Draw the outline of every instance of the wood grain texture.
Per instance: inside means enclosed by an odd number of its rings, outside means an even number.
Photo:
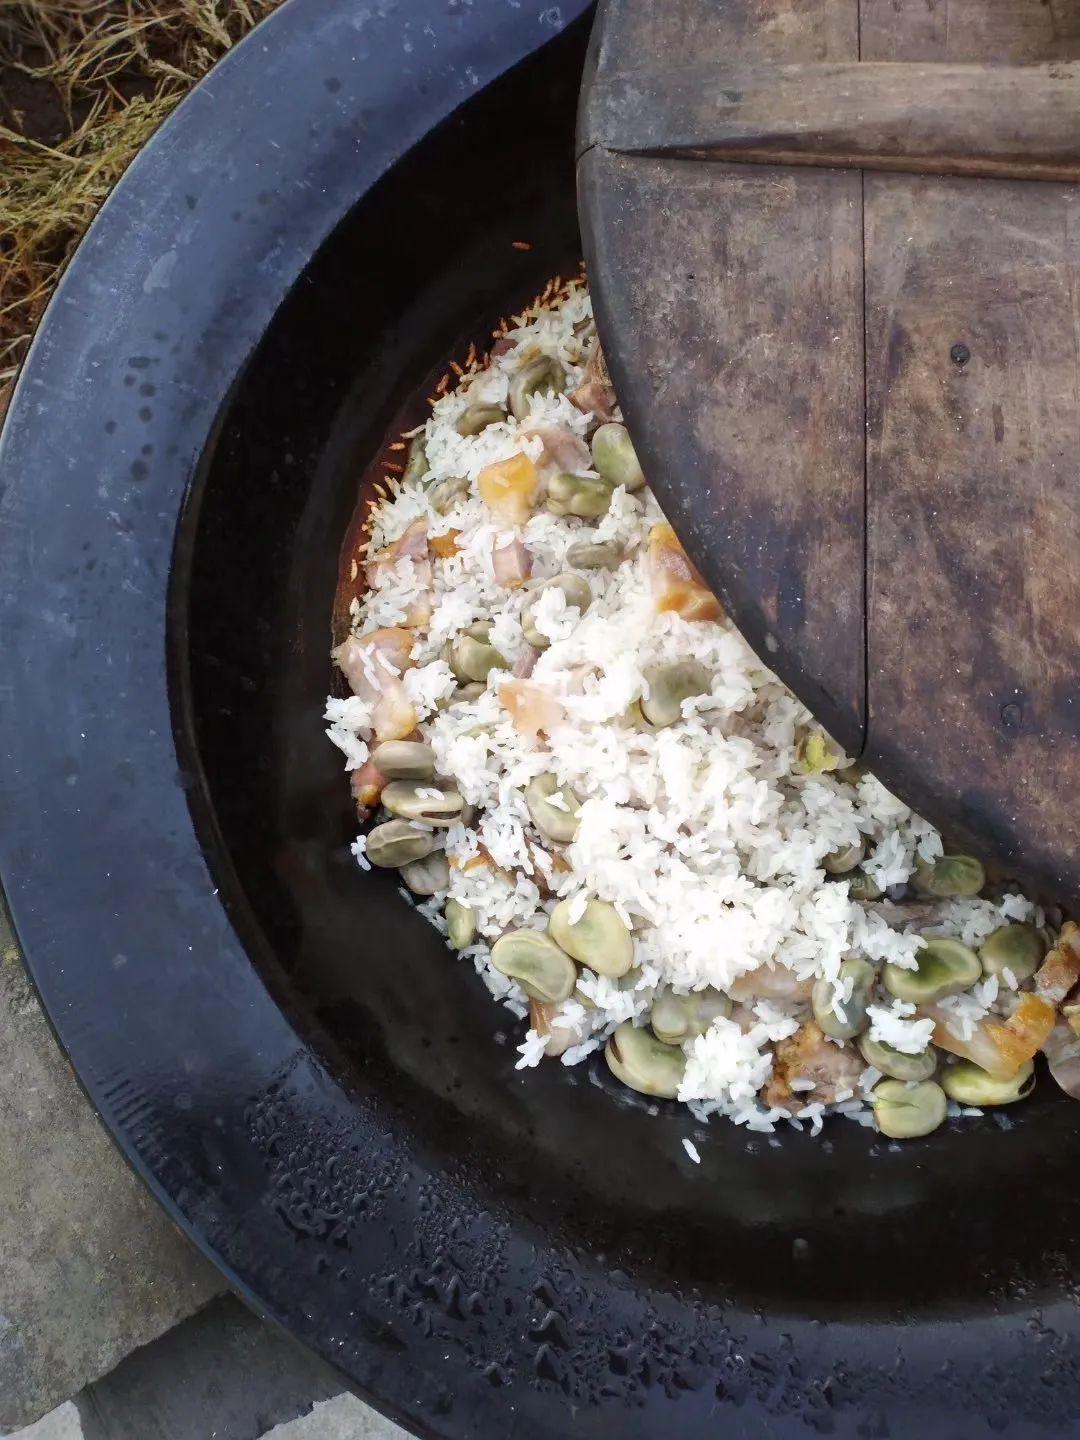
[[[1080,53],[1080,9],[1075,0],[861,0],[860,54],[863,61],[962,61],[992,64],[1071,60]]]
[[[1080,63],[998,65],[857,61],[743,68],[689,63],[667,70],[649,66],[615,73],[606,83],[593,83],[582,116],[582,140],[611,150],[760,164],[800,164],[1015,178],[1077,180],[1080,176]]]
[[[850,162],[887,143],[926,172],[935,153],[978,165],[1026,145],[1029,175],[1077,153],[1076,84],[1080,23],[1078,0],[903,0],[798,4],[796,0],[608,1],[593,52],[595,76],[582,108],[581,207],[601,332],[649,477],[692,554],[753,644],[849,748],[859,748],[888,784],[951,836],[1062,901],[1080,903],[1080,565],[1080,192],[1060,182],[802,168],[689,157],[723,107],[723,142],[742,146],[741,160],[774,160],[790,137]],[[671,148],[673,135],[688,155],[613,152]],[[1059,78],[1068,105],[1052,104]]]
[[[949,803],[953,830],[1035,876],[1052,892],[1074,894],[1080,835],[1075,800],[1080,794],[1080,678],[1077,674],[1080,576],[1077,560],[1080,427],[1077,308],[1080,274],[1080,196],[1074,187],[868,177],[866,191],[870,702],[869,755],[882,759],[900,787],[931,811]]]
[[[645,62],[670,67],[696,62],[720,68],[741,63],[784,64],[853,60],[859,56],[859,15],[856,0],[661,0],[601,0],[593,42],[597,50],[597,67],[604,75],[640,67]]]
[[[861,270],[861,186],[859,173],[751,167],[615,155],[596,146],[578,167],[584,240],[600,329],[619,393],[650,479],[689,551],[749,639],[853,751],[864,738],[864,491]],[[687,54],[704,65],[733,65],[765,52],[771,61],[852,61],[858,53],[854,0],[769,0],[767,23],[736,0],[704,6],[694,0],[673,0],[662,7],[612,0],[603,11],[592,55],[600,79],[647,54]]]
[[[1075,186],[867,175],[865,186],[869,705],[868,756],[911,801],[950,826],[954,834],[1059,897],[1080,901],[1080,574],[1074,557],[1080,533],[1080,313],[1080,197]],[[902,0],[900,6],[863,5],[863,57],[983,62],[1072,61],[1080,54],[1080,5],[1034,0],[957,0],[935,7],[936,24],[927,28],[927,6]]]

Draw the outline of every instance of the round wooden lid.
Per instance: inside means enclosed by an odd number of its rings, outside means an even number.
[[[1065,902],[1080,900],[1080,97],[1080,8],[1063,0],[965,0],[935,8],[914,0],[606,0],[595,29],[579,119],[579,192],[586,251],[602,343],[648,476],[688,549],[752,644],[842,743],[951,836]]]

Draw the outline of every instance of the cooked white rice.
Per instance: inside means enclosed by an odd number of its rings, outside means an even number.
[[[536,394],[526,423],[508,419],[465,438],[454,427],[467,402],[503,401],[523,347],[534,345],[564,363],[570,390],[581,381],[585,356],[580,333],[591,314],[589,292],[579,283],[508,331],[515,347],[438,399],[424,428],[429,472],[420,483],[403,484],[372,513],[372,551],[388,546],[422,517],[431,539],[457,532],[457,553],[434,562],[431,622],[418,629],[404,684],[439,767],[476,809],[475,822],[449,828],[450,889],[421,907],[437,924],[447,895],[472,908],[479,940],[465,952],[497,1000],[524,1017],[526,995],[489,964],[489,945],[510,927],[543,928],[558,898],[608,900],[633,928],[637,967],[629,984],[583,972],[579,988],[594,1009],[570,999],[557,1018],[577,1039],[561,1060],[574,1065],[598,1049],[620,1021],[646,1022],[658,986],[681,992],[730,984],[763,966],[834,982],[845,956],[913,967],[920,937],[850,898],[846,881],[825,876],[823,857],[866,838],[865,872],[884,889],[907,881],[918,856],[929,861],[943,853],[938,833],[868,774],[849,784],[843,770],[801,774],[795,743],[813,718],[725,619],[695,623],[654,609],[642,558],[649,531],[663,516],[651,492],[616,490],[607,514],[595,524],[538,510],[520,530],[492,517],[475,489],[482,468],[522,451],[539,459],[540,441],[520,434],[536,424],[556,425],[584,439],[590,420],[563,395]],[[568,570],[567,547],[582,539],[618,541],[626,557],[616,570],[578,570],[593,591],[583,616],[554,589],[537,608],[537,626],[550,640],[531,677],[561,699],[566,717],[545,740],[519,734],[500,700],[501,671],[492,674],[478,699],[445,705],[457,682],[439,652],[474,621],[492,621],[492,642],[512,667],[525,646],[519,617],[528,592],[499,585],[492,569],[492,547],[519,538],[532,553],[532,583]],[[796,1031],[809,1014],[807,1005],[759,1000],[743,1023],[721,1018],[688,1045],[680,1098],[703,1120],[715,1112],[762,1132],[783,1121],[818,1132],[829,1109],[868,1123],[867,1097],[880,1074],[868,1068],[828,1106],[816,1101],[805,1082],[787,1106],[768,1107],[759,1094],[773,1067],[773,1045]],[[650,734],[620,724],[627,707],[642,695],[649,663],[684,658],[699,660],[715,675],[709,693],[684,703],[682,722]],[[426,586],[411,558],[387,564],[352,613],[356,635],[403,623]],[[543,771],[583,796],[578,832],[556,865],[555,848],[532,826],[522,791]],[[1007,919],[1043,918],[1024,896],[945,905],[937,931],[974,945]],[[935,1025],[879,988],[871,1005],[871,1036],[914,1054],[927,1045]],[[328,734],[354,770],[368,757],[370,706],[354,697],[327,701]],[[1009,975],[945,1003],[959,1035],[1016,989]],[[444,515],[430,505],[431,486],[456,475],[468,478],[470,491]],[[518,1067],[540,1064],[548,1041],[530,1028],[520,1041]],[[353,851],[367,869],[363,835]]]

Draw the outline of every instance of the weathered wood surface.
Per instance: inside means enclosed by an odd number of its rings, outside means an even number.
[[[849,748],[860,749],[893,787],[952,834],[1062,899],[1080,901],[1080,409],[1080,195],[1071,183],[788,167],[624,153],[593,143],[580,160],[582,211],[602,336],[651,480],[691,551],[755,646]],[[969,135],[971,149],[984,157],[1008,132],[1076,145],[1080,132],[1080,6],[1075,0],[926,0],[858,1],[608,0],[594,47],[595,93],[654,70],[658,95],[691,97],[690,69],[746,96],[746,77],[787,66],[852,68],[854,61],[945,66],[974,78],[971,100],[948,115],[971,121],[995,80],[1029,63],[1063,77],[1059,110],[990,117],[987,136]],[[833,102],[817,130],[844,119],[853,151],[886,133],[929,151],[949,132],[920,106],[948,92],[944,72],[859,128],[855,108]],[[659,100],[624,112],[627,127],[652,130],[659,151],[681,136]],[[772,136],[813,108],[793,83],[780,121],[762,88],[753,112]],[[582,107],[582,137],[591,123],[588,93]]]
[[[1034,874],[1050,892],[1080,898],[1080,568],[1077,564],[1080,436],[1077,287],[1080,259],[1080,196],[1075,187],[927,180],[902,182],[880,175],[866,181],[870,717],[869,749],[923,809],[947,808],[952,829],[1008,865]]]
[[[758,164],[831,166],[1028,179],[1080,180],[1080,130],[1074,101],[1080,84],[1080,63],[1008,66],[856,61],[715,70],[715,66],[692,63],[665,71],[650,67],[621,71],[592,86],[582,117],[581,142],[624,153],[644,153]]]
[[[969,843],[996,854],[1007,868],[1027,873],[1049,893],[1080,901],[1080,571],[1074,558],[1080,535],[1080,314],[1077,310],[1080,196],[1075,186],[867,175],[865,217],[868,540],[869,755],[923,808],[938,815]],[[864,3],[863,55],[870,58],[963,60],[995,65],[1008,61],[1073,60],[1080,54],[1080,8],[1074,0],[956,3],[946,31],[927,37],[920,5],[904,2],[892,27],[881,29],[885,7]],[[1080,107],[1075,91],[1064,109],[1080,131]]]
[[[1080,53],[1080,9],[1075,0],[863,0],[860,16],[860,56],[865,61],[893,60],[922,61],[973,61],[987,64],[1020,63],[1076,59]]]
[[[579,171],[585,244],[596,308],[618,390],[646,468],[684,541],[754,647],[788,677],[846,746],[858,751],[864,741],[864,496],[861,267],[861,180],[857,171],[779,170],[622,156],[596,146],[583,157]],[[678,0],[660,7],[615,0],[604,11],[595,54],[601,78],[643,55],[684,54],[712,70],[757,62],[763,39],[744,5],[700,5]],[[766,58],[777,63],[851,61],[857,57],[857,14],[848,0],[804,0],[784,7],[784,23],[765,38]]]

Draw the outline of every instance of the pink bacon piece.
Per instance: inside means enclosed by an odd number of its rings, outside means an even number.
[[[373,704],[372,725],[377,741],[403,739],[416,728],[417,717],[400,677],[413,665],[410,653],[414,642],[413,632],[403,627],[384,627],[360,637],[350,636],[332,654],[356,695]]]
[[[497,582],[510,589],[520,588],[529,578],[532,572],[533,562],[532,554],[519,538],[515,537],[507,543],[499,545],[498,540],[493,544],[492,557],[493,573]]]

